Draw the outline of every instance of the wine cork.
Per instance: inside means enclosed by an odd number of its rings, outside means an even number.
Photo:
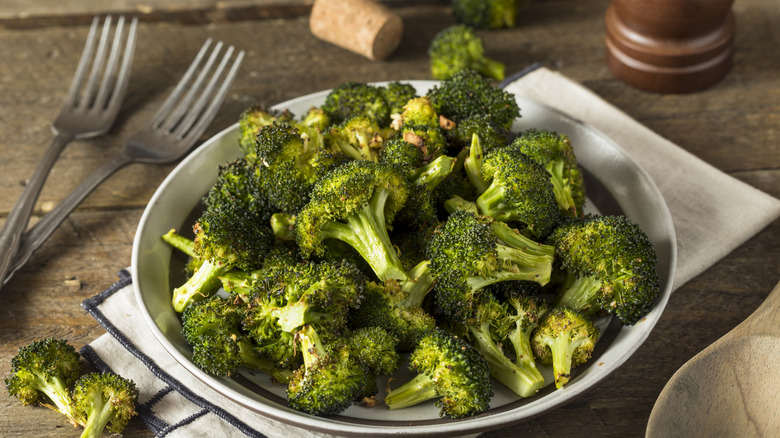
[[[363,56],[372,60],[381,60],[390,55],[397,47],[400,42],[403,32],[403,20],[386,7],[370,0],[316,0],[312,8],[310,18],[310,30],[316,37]]]

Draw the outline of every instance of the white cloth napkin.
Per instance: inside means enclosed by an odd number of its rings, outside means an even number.
[[[721,172],[652,132],[590,91],[560,74],[544,68],[531,68],[512,78],[507,90],[518,95],[525,95],[556,108],[597,128],[623,147],[643,166],[659,187],[671,211],[677,235],[678,261],[675,289],[703,271],[780,216],[780,201]],[[170,356],[147,328],[133,295],[130,274],[123,270],[119,281],[97,296],[84,301],[83,306],[108,332],[82,349],[82,354],[99,369],[114,372],[134,380],[140,389],[139,415],[158,437],[308,437],[325,436],[266,418],[234,403],[196,379]]]

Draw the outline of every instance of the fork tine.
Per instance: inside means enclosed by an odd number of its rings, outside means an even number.
[[[99,74],[102,70],[107,47],[107,43],[112,19],[111,16],[107,16],[104,21],[103,28],[96,53],[95,59],[94,59],[87,84],[77,105],[82,109],[90,107],[94,98],[94,94],[98,79]]]
[[[165,132],[171,132],[179,121],[181,116],[187,111],[212,67],[223,44],[220,40],[214,47],[211,54],[194,81],[189,87],[189,89],[182,100],[178,103],[174,110],[166,117],[166,121],[159,127]]]
[[[81,87],[81,83],[91,60],[99,22],[99,18],[95,17],[90,28],[84,48],[72,82],[65,100],[64,106],[66,107],[75,105],[78,92]]]
[[[183,76],[177,84],[171,93],[152,118],[151,121],[153,127],[156,128],[161,124],[174,105],[192,77],[195,73],[200,63],[204,57],[211,43],[212,39],[208,38],[192,62]]]
[[[231,68],[228,72],[216,94],[209,100],[209,105],[204,112],[201,113],[196,124],[185,134],[181,135],[181,139],[193,142],[202,135],[215,116],[222,104],[237,74],[245,53],[244,51],[240,51],[237,55]],[[193,114],[193,120],[197,116]]]
[[[115,82],[115,86],[108,103],[108,107],[114,107],[118,112],[118,107],[117,103],[124,95],[128,85],[131,67],[134,55],[136,40],[136,32],[138,19],[134,17],[131,23],[124,52],[125,55],[119,72],[119,76]]]
[[[213,74],[206,87],[204,88],[195,104],[191,106],[184,118],[176,124],[176,127],[173,133],[176,138],[181,138],[192,125],[200,112],[206,104],[218,82],[234,50],[234,46],[230,46],[223,56],[222,60]]]
[[[103,77],[100,88],[94,100],[93,109],[100,111],[112,107],[107,102],[111,98],[110,104],[114,102],[118,91],[121,93],[123,85],[122,81],[127,77],[125,69],[129,67],[128,58],[132,59],[133,54],[135,30],[137,19],[133,20],[128,37],[127,46],[124,51],[124,59],[120,73],[120,77],[116,77],[119,60],[122,47],[121,45],[124,28],[125,18],[121,15],[117,22],[112,46]],[[114,85],[112,92],[108,94],[111,89],[111,85]]]

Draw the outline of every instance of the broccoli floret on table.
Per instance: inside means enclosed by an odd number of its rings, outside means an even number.
[[[555,307],[546,314],[541,320],[531,336],[531,344],[535,357],[543,364],[552,365],[557,389],[562,387],[571,379],[571,369],[585,363],[590,357],[600,336],[599,330],[589,318],[580,312],[564,307]]]
[[[570,139],[566,135],[547,130],[529,129],[513,140],[511,147],[517,148],[526,155],[541,164],[546,170],[550,176],[557,202],[562,214],[575,217],[583,215],[583,209],[585,201],[585,191],[583,177],[579,166],[576,161],[573,148]]]
[[[400,409],[415,405],[436,398],[436,404],[441,410],[441,414],[454,418],[460,418],[481,413],[488,409],[493,392],[488,364],[478,351],[462,340],[437,328],[421,339],[417,347],[410,355],[410,368],[418,374],[413,379],[390,391],[384,399],[386,405],[391,409]]]
[[[428,52],[430,59],[431,72],[434,79],[443,80],[451,78],[461,72],[468,70],[476,71],[481,75],[501,81],[504,77],[505,68],[504,64],[486,57],[483,41],[472,28],[464,25],[454,25],[443,30],[434,36],[430,44]]]
[[[98,438],[102,436],[104,430],[114,433],[121,433],[131,418],[137,414],[135,407],[137,402],[139,392],[133,381],[112,373],[90,373],[82,376],[75,382],[73,390],[73,405],[80,424],[85,426],[81,438]]]
[[[591,314],[599,310],[604,310],[617,316],[623,324],[633,325],[649,311],[660,293],[660,281],[655,269],[657,257],[651,242],[639,226],[624,216],[588,216],[580,219],[571,219],[553,231],[548,240],[556,249],[556,257],[561,267],[569,275],[569,281],[562,286],[556,305],[565,306]]]
[[[70,389],[80,376],[79,354],[71,344],[61,339],[48,338],[42,340],[38,340],[20,348],[16,356],[11,359],[11,374],[5,378],[5,384],[9,395],[17,398],[25,405],[42,405],[59,412],[66,416],[75,426],[78,422],[70,397]]]
[[[510,28],[515,26],[517,16],[518,0],[453,0],[451,1],[453,15],[457,22],[479,29],[495,29]]]

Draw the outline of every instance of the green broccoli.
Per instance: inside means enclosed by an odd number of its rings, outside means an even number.
[[[431,399],[437,399],[436,404],[441,409],[440,414],[455,418],[460,418],[481,413],[489,408],[489,403],[493,393],[488,364],[478,351],[462,340],[439,329],[435,329],[421,339],[417,347],[410,355],[410,368],[418,374],[411,380],[388,392],[384,400],[389,409],[400,409],[418,404]]]
[[[281,111],[268,109],[260,104],[256,104],[244,110],[239,117],[239,144],[246,158],[253,162],[255,158],[255,141],[257,134],[262,127],[278,122],[286,122],[291,123],[294,119],[294,115],[287,110]]]
[[[304,365],[295,371],[288,383],[287,391],[288,405],[294,409],[314,415],[324,416],[338,414],[364,396],[370,377],[366,367],[355,358],[346,345],[326,347],[312,326],[306,324],[295,336],[303,356]]]
[[[423,153],[423,161],[428,162],[445,154],[448,148],[448,143],[443,130],[439,126],[405,123],[400,129],[399,134],[405,141],[412,144]]]
[[[459,121],[453,130],[446,131],[450,145],[449,154],[453,154],[471,145],[475,133],[479,136],[484,155],[494,149],[506,146],[508,141],[508,132],[504,127],[500,126],[487,114],[475,114]]]
[[[59,412],[66,416],[75,426],[78,422],[72,403],[69,390],[80,376],[79,353],[66,340],[48,338],[42,340],[38,340],[19,348],[17,355],[11,359],[11,375],[5,378],[5,384],[9,395],[16,397],[25,405],[32,405],[39,404]]]
[[[437,304],[450,320],[459,322],[472,315],[479,296],[484,295],[483,288],[496,282],[518,280],[534,281],[544,285],[549,281],[552,268],[554,248],[548,245],[542,245],[524,237],[504,224],[482,216],[477,216],[465,210],[460,210],[452,213],[431,239],[428,251],[432,273],[437,282],[436,287]]]
[[[522,152],[542,165],[547,171],[552,182],[555,196],[562,214],[570,216],[582,216],[585,199],[585,191],[583,177],[579,166],[576,160],[570,139],[566,135],[547,130],[530,129],[524,132],[512,142],[511,147],[517,148]]]
[[[293,121],[292,123],[300,129],[303,130],[306,128],[313,128],[320,132],[324,132],[331,125],[331,121],[325,112],[321,107],[312,106],[302,117],[299,121]]]
[[[424,164],[424,155],[422,151],[413,144],[404,140],[401,136],[397,136],[388,140],[383,146],[380,152],[378,160],[379,162],[393,165],[398,167],[401,171],[411,173]]]
[[[427,94],[438,114],[442,115],[456,123],[460,123],[467,118],[478,115],[488,115],[497,126],[510,130],[514,120],[520,116],[520,109],[514,95],[492,84],[489,80],[473,70],[464,70],[441,82],[430,89]]]
[[[542,382],[536,389],[541,388],[544,380],[537,367],[531,346],[530,340],[532,332],[539,324],[540,319],[548,312],[549,306],[541,297],[520,293],[510,293],[506,299],[506,305],[509,310],[508,322],[510,327],[506,334],[513,347],[515,355],[515,364],[529,374],[534,382]],[[538,286],[538,283],[526,282],[517,283],[527,283],[533,286]]]
[[[75,382],[73,390],[73,405],[80,424],[85,426],[81,438],[98,438],[102,436],[104,430],[114,433],[121,433],[131,418],[137,414],[135,408],[139,393],[133,381],[112,373],[90,373],[82,376]]]
[[[599,330],[589,318],[580,312],[564,307],[554,307],[541,320],[538,327],[531,334],[531,346],[535,356],[540,363],[553,366],[556,387],[561,389],[570,379],[572,369],[586,362],[590,357],[600,336]]]
[[[384,144],[397,133],[391,128],[383,128],[375,121],[364,115],[350,117],[338,124],[332,125],[324,135],[325,145],[332,150],[340,151],[351,159],[377,162]]]
[[[184,309],[182,316],[182,332],[187,342],[192,348],[192,362],[206,373],[227,377],[235,375],[241,367],[259,370],[271,376],[276,380],[285,383],[292,374],[259,355],[256,347],[242,331],[241,326],[245,305],[239,301],[214,296],[208,299],[194,303]]]
[[[550,177],[541,165],[515,148],[498,148],[485,155],[481,170],[481,178],[490,184],[482,194],[475,200],[481,213],[503,222],[519,222],[524,226],[524,230],[533,238],[540,240],[546,237],[560,221],[560,214]]]
[[[306,130],[304,136],[298,128],[292,125],[276,123],[262,128],[257,135],[256,148],[260,186],[277,209],[283,212],[295,214],[308,202],[310,191],[319,177],[347,161],[347,157],[339,151],[323,149],[324,141],[317,130]]]
[[[453,25],[441,31],[435,35],[430,44],[428,51],[430,62],[431,72],[434,79],[445,80],[451,78],[462,71],[473,70],[482,75],[498,80],[504,80],[505,68],[504,64],[486,57],[483,41],[472,28],[464,25]]]
[[[352,117],[359,116],[365,116],[375,122],[381,127],[389,126],[392,107],[387,101],[385,88],[364,83],[351,81],[340,84],[328,93],[321,108],[330,119],[333,124],[340,124]]]
[[[261,182],[258,176],[258,168],[246,159],[242,158],[219,165],[217,180],[202,199],[203,204],[206,209],[213,208],[230,208],[231,205],[236,204],[249,211],[258,215],[258,222],[268,221],[276,209],[261,186]]]
[[[399,115],[394,118],[392,125],[393,129],[400,129],[404,124],[431,126],[432,127],[440,127],[440,122],[439,117],[428,96],[421,96],[409,100],[404,105]]]
[[[518,0],[453,0],[451,1],[453,15],[458,23],[464,24],[479,29],[494,29],[510,28],[515,26],[517,16]]]
[[[378,393],[377,377],[383,375],[390,375],[397,370],[401,358],[396,349],[397,339],[380,327],[366,327],[354,330],[347,339],[346,346],[349,350],[350,357],[354,357],[365,368],[367,376],[363,397],[366,404],[375,404],[374,396]]]
[[[462,322],[455,322],[453,328],[459,332],[463,332],[470,343],[475,346],[489,364],[491,376],[521,397],[529,397],[535,395],[544,384],[544,378],[532,360],[518,360],[514,362],[506,355],[502,346],[506,341],[513,327],[513,319],[518,317],[511,314],[505,305],[501,303],[488,292],[479,296],[470,306],[474,311]]]
[[[402,264],[388,235],[388,229],[396,215],[406,202],[409,191],[407,178],[393,166],[361,160],[356,160],[335,169],[320,180],[314,187],[310,202],[302,209],[295,222],[296,240],[305,258],[313,254],[322,255],[327,247],[322,242],[332,238],[343,241],[354,248],[371,267],[381,281],[392,279],[407,279]]]
[[[381,87],[383,91],[385,99],[390,107],[390,115],[402,113],[404,106],[408,101],[417,97],[417,91],[410,83],[390,82],[385,87]]]
[[[556,257],[564,271],[569,274],[570,281],[563,286],[555,305],[570,307],[590,314],[598,310],[605,310],[617,316],[623,324],[633,325],[647,313],[660,293],[660,281],[655,269],[657,259],[655,251],[648,237],[640,227],[624,216],[588,216],[578,219],[570,219],[553,231],[548,240],[556,249]]]

